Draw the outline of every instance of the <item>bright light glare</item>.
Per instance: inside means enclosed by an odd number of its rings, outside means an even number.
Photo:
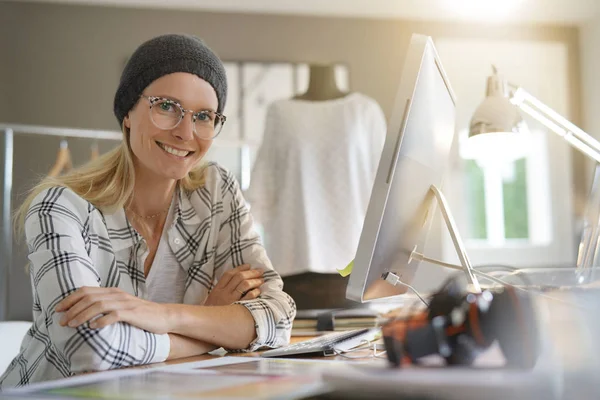
[[[499,132],[497,133],[488,133],[475,136],[464,141],[461,146],[461,156],[466,159],[474,159],[480,166],[491,165],[499,165],[506,164],[527,156],[531,150],[531,140],[530,135],[526,133]]]
[[[456,15],[463,17],[478,17],[492,19],[498,19],[506,17],[510,15],[518,9],[522,4],[524,0],[444,0],[444,5],[448,10],[450,12],[456,13]]]

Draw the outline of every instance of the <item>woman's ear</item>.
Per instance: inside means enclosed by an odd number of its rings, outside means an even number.
[[[123,122],[125,127],[129,129],[131,128],[130,126],[130,122],[129,115],[126,115]]]

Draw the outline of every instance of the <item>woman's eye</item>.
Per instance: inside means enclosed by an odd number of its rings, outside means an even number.
[[[197,115],[197,120],[203,122],[210,122],[212,121],[212,117],[210,113],[206,112],[199,112]]]
[[[159,103],[159,106],[162,111],[168,111],[166,112],[174,111],[174,104],[170,102],[166,101]]]

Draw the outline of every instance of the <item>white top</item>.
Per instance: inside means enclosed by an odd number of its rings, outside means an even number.
[[[269,106],[263,142],[257,155],[246,197],[251,206],[252,214],[263,227],[265,246],[275,269],[283,276],[305,272],[334,273],[345,266],[354,258],[386,134],[386,122],[384,114],[375,100],[360,93],[352,93],[342,98],[323,101],[310,101],[293,99],[276,101]]]
[[[146,297],[147,300],[158,303],[182,303],[185,291],[186,271],[180,266],[174,253],[168,243],[168,231],[173,227],[174,221],[174,214],[175,200],[170,207],[162,233],[151,268],[146,279],[147,292]],[[145,261],[148,255],[149,251],[147,251],[141,256],[140,265],[145,265]]]

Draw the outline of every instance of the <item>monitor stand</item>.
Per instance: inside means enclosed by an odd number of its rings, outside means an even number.
[[[463,242],[461,238],[455,222],[445,197],[439,188],[431,184],[430,189],[437,201],[445,223],[448,229],[461,264],[457,265],[448,263],[427,257],[417,251],[417,247],[414,248],[409,259],[409,264],[413,259],[423,261],[448,268],[462,270],[465,274],[472,291],[477,293],[481,293],[481,288],[473,268],[469,259]],[[398,282],[398,279],[390,271],[385,279],[389,282]]]

